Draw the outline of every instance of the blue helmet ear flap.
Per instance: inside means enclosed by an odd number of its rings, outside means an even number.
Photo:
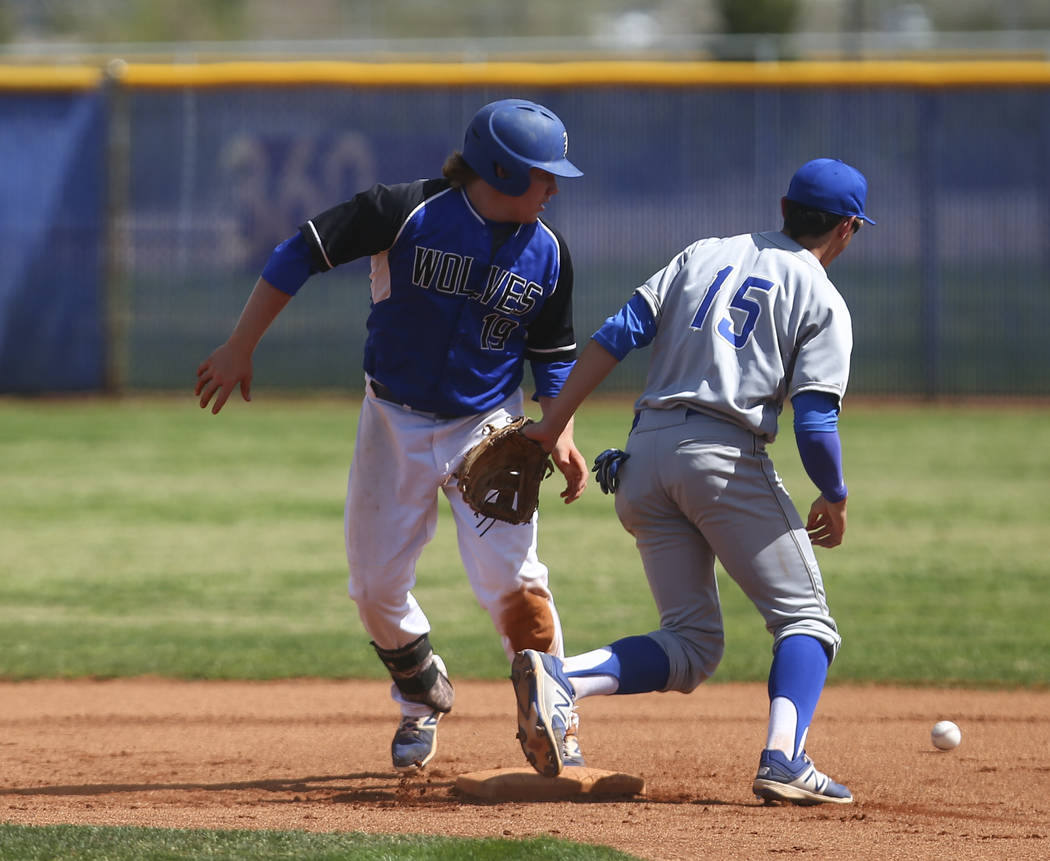
[[[572,177],[583,175],[567,158],[568,140],[564,125],[558,117],[548,109],[533,102],[517,99],[505,99],[488,104],[478,111],[467,128],[462,155],[467,164],[488,184],[507,195],[522,196],[530,186],[530,168],[537,167],[557,176]]]

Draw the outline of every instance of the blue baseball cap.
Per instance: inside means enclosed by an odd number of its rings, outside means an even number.
[[[792,177],[786,197],[790,200],[808,207],[843,216],[856,216],[871,224],[877,224],[864,213],[867,189],[867,180],[861,172],[838,159],[818,158],[803,165]]]

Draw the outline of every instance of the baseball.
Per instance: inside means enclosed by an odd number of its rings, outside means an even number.
[[[940,750],[949,750],[953,749],[959,745],[961,741],[961,732],[958,726],[954,722],[947,720],[941,720],[934,725],[931,731],[931,740],[933,745]]]
[[[105,65],[105,73],[110,79],[115,81],[123,78],[127,68],[127,62],[121,58],[113,58]]]

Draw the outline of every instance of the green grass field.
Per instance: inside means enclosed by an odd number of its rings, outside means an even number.
[[[0,678],[155,675],[187,678],[384,677],[345,590],[342,508],[357,409],[357,398],[287,399],[261,391],[250,406],[237,401],[216,417],[200,410],[192,398],[0,400]],[[844,645],[828,681],[996,687],[1045,686],[1050,678],[1050,604],[1044,536],[1050,500],[1050,458],[1045,405],[950,406],[850,403],[841,420],[851,512],[846,544],[818,554]],[[563,506],[557,476],[544,486],[539,552],[549,566],[570,652],[655,628],[656,616],[632,542],[616,520],[611,501],[593,486],[578,504]],[[444,509],[438,535],[421,560],[417,593],[434,626],[433,637],[455,677],[503,678],[507,664],[488,617],[477,605],[460,570],[451,521]],[[147,834],[120,829],[40,830],[41,855],[25,854],[23,830],[0,825],[0,859],[63,857],[53,841],[79,840],[78,858],[279,857],[279,849],[233,845],[223,833]],[[725,660],[712,682],[765,679],[771,646],[757,614],[723,574],[722,590],[728,642]],[[629,402],[599,400],[586,404],[577,419],[577,442],[586,456],[623,443],[630,419]],[[454,857],[426,841],[404,854],[361,837],[351,850],[335,838],[329,846],[311,845],[295,857]],[[798,462],[787,414],[772,455],[800,510],[816,495]],[[468,858],[513,857],[506,843],[494,849],[471,848]],[[148,851],[136,841],[155,839]]]
[[[190,678],[383,677],[345,588],[342,511],[357,399],[289,400],[258,393],[252,405],[235,402],[217,417],[200,410],[192,399],[0,400],[0,645],[0,678],[157,674]],[[947,407],[853,404],[843,414],[842,431],[851,497],[849,530],[843,547],[817,551],[845,643],[830,679],[919,684],[1042,685],[1050,678],[1050,594],[1046,589],[1045,521],[1050,501],[1050,447],[1040,444],[1046,410],[1038,407]],[[595,485],[573,506],[558,500],[560,475],[544,484],[540,553],[549,566],[570,650],[577,651],[656,626],[656,616],[632,541]],[[486,614],[476,605],[459,565],[451,521],[443,507],[439,533],[422,558],[417,593],[432,619],[434,639],[458,677],[497,678],[506,674],[505,660]],[[764,679],[770,646],[757,615],[731,582],[722,578],[729,645],[715,681]],[[626,402],[595,401],[578,416],[577,442],[587,457],[624,441],[631,410]],[[783,478],[803,511],[815,494],[799,464],[789,429],[771,450]]]
[[[297,859],[316,861],[393,861],[400,858],[415,861],[499,861],[510,858],[520,861],[625,861],[634,857],[606,847],[576,844],[548,838],[517,840],[436,838],[407,835],[378,836],[361,833],[325,834],[255,830],[232,831],[54,826],[44,827],[0,826],[0,858],[21,861],[64,861],[75,858],[79,861],[174,861],[188,858],[215,861],[274,861]]]

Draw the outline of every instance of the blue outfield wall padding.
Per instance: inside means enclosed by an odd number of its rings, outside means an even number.
[[[855,333],[850,396],[1050,395],[1044,343],[1050,320],[1050,73],[1048,64],[884,64],[837,68],[832,77],[818,64],[652,64],[599,71],[591,65],[566,67],[562,82],[549,64],[459,69],[448,81],[406,64],[355,66],[306,64],[128,65],[123,84],[68,93],[0,88],[0,155],[8,169],[0,179],[0,233],[7,242],[0,274],[0,391],[82,390],[104,386],[108,351],[122,358],[118,375],[128,389],[185,389],[197,363],[227,336],[271,250],[303,221],[375,182],[392,183],[439,175],[445,157],[460,146],[469,117],[486,101],[511,96],[543,101],[566,122],[570,157],[586,175],[563,181],[544,218],[565,235],[574,260],[576,338],[580,344],[647,279],[694,239],[780,227],[779,202],[796,167],[813,157],[835,155],[859,167],[869,179],[868,210],[879,225],[866,227],[828,272],[851,308]],[[310,279],[265,337],[255,355],[255,386],[359,389],[369,299],[368,260]],[[107,212],[107,114],[120,94],[121,145],[112,286],[102,282]],[[644,382],[647,352],[629,356],[603,385],[607,391],[636,392]],[[104,295],[121,297],[109,315],[122,321],[119,343],[107,344]]]
[[[0,162],[7,168],[0,175],[0,235],[4,244],[4,264],[0,269],[0,393],[24,393],[98,390],[104,386],[106,344],[102,292],[102,274],[105,227],[105,103],[100,91],[20,94],[0,93],[4,132],[0,137]]]

